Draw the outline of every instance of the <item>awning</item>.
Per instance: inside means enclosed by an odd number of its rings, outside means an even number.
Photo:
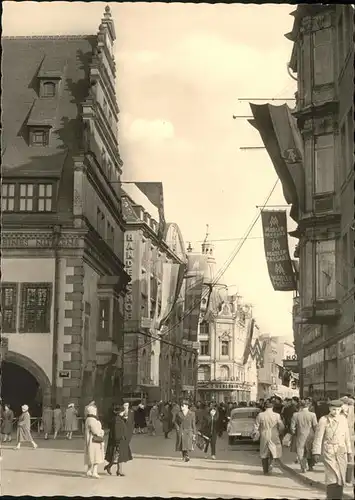
[[[281,106],[276,106],[268,104],[258,105],[250,103],[251,109],[254,119],[249,121],[259,132],[263,142],[273,164],[277,174],[281,181],[285,198],[287,203],[292,205],[290,215],[297,222],[299,209],[304,210],[305,177],[303,163],[304,154],[303,145],[303,141],[297,125],[296,119],[291,114],[289,107],[285,104]]]

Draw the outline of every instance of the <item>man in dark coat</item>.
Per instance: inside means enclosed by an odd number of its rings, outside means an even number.
[[[169,439],[169,434],[172,428],[172,416],[171,409],[169,403],[165,403],[164,407],[162,410],[162,418],[163,430],[165,439]]]
[[[219,436],[220,427],[221,423],[218,412],[215,406],[210,409],[208,414],[204,416],[203,421],[201,427],[201,434],[209,439],[208,440],[205,447],[204,452],[207,459],[207,454],[209,446],[211,446],[211,457],[214,461],[216,458],[216,448],[217,436]]]
[[[105,459],[108,463],[104,468],[110,476],[111,474],[111,469],[114,464],[117,464],[116,476],[125,476],[122,472],[122,463],[124,463],[132,460],[132,456],[129,443],[129,437],[128,428],[125,419],[125,412],[123,407],[116,405],[113,409],[113,417],[111,421]]]
[[[180,406],[180,411],[175,415],[174,422],[175,427],[177,432],[176,437],[176,451],[180,451],[182,454],[182,458],[185,462],[189,462],[189,452],[193,450],[193,445],[197,431],[196,428],[195,413],[189,410],[188,401],[183,401]]]

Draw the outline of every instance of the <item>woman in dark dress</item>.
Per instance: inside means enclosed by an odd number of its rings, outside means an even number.
[[[220,415],[218,411],[216,406],[213,406],[203,420],[201,429],[201,433],[209,439],[206,443],[204,450],[205,455],[206,459],[208,457],[207,453],[210,445],[211,447],[211,457],[214,461],[216,458],[216,448],[217,436],[220,436],[220,428],[223,424],[223,420],[221,423]]]
[[[116,405],[113,409],[113,417],[111,421],[107,446],[106,450],[105,459],[108,463],[104,468],[110,476],[111,474],[111,469],[114,464],[117,464],[116,476],[125,476],[122,472],[122,463],[124,463],[132,460],[132,454],[130,449],[129,440],[130,439],[129,432],[124,416],[125,415],[123,407]]]

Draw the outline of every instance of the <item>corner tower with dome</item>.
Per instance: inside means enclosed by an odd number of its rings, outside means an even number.
[[[258,384],[256,363],[251,359],[243,366],[243,356],[250,324],[253,317],[251,305],[243,304],[240,295],[231,295],[226,284],[219,282],[217,264],[214,254],[214,246],[209,237],[209,229],[207,225],[207,232],[201,247],[201,252],[196,252],[189,246],[188,251],[205,258],[204,284],[205,292],[201,305],[198,333],[199,350],[198,363],[197,400],[208,402],[247,402],[256,400]],[[254,329],[254,337],[258,335],[257,325]]]

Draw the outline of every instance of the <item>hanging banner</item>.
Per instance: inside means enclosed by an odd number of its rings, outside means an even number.
[[[159,214],[159,219],[158,238],[163,239],[166,223],[165,218],[164,207],[163,184],[160,182],[135,182],[136,185],[141,191],[158,210]]]
[[[250,353],[252,342],[254,332],[255,320],[252,318],[249,324],[246,340],[244,352],[243,357],[243,366],[247,363]]]
[[[160,329],[167,321],[175,305],[179,295],[182,285],[185,272],[185,264],[167,263],[163,263],[163,268],[162,281],[160,290],[161,302],[161,309],[158,321],[158,329]]]
[[[275,291],[292,291],[296,290],[296,281],[288,246],[287,224],[286,211],[272,211],[262,210],[261,215],[264,239],[264,245],[265,253],[270,279]]]
[[[186,279],[185,306],[183,325],[183,339],[193,342],[197,342],[198,338],[197,337],[203,291],[204,279],[204,274],[198,276]]]

